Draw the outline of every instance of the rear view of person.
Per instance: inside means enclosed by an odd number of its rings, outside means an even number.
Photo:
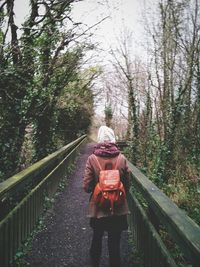
[[[127,230],[128,226],[127,221],[127,215],[129,211],[126,198],[126,193],[128,192],[130,185],[130,178],[127,163],[125,156],[121,154],[115,142],[115,136],[113,130],[106,126],[101,126],[98,133],[98,143],[95,147],[92,155],[88,157],[85,170],[83,185],[84,190],[88,193],[92,193],[90,198],[89,207],[90,226],[93,228],[93,236],[90,251],[91,262],[93,267],[98,267],[100,263],[101,252],[102,248],[102,238],[105,231],[108,232],[108,240],[109,262],[110,267],[121,267],[120,250],[120,243],[121,233],[123,230]]]

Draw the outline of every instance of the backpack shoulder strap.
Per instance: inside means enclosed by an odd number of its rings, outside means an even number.
[[[98,160],[97,156],[95,154],[94,157],[101,172],[103,170],[101,166],[99,161]]]
[[[121,153],[120,153],[117,158],[117,159],[114,170],[117,170],[118,166],[119,160],[121,157]]]

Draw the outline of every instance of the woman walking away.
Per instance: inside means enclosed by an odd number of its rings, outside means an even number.
[[[120,252],[120,239],[122,230],[127,230],[128,226],[127,221],[127,215],[129,211],[126,198],[126,193],[128,192],[130,185],[130,176],[126,158],[119,150],[115,142],[115,136],[113,130],[106,126],[101,126],[98,133],[98,144],[95,146],[93,154],[89,156],[86,165],[83,183],[84,190],[88,193],[92,193],[90,198],[89,207],[90,226],[93,228],[93,236],[90,249],[90,254],[92,265],[94,267],[99,267],[102,247],[102,238],[105,230],[108,234],[109,267],[121,267]]]

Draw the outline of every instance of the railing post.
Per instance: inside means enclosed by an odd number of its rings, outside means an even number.
[[[155,213],[151,207],[149,206],[148,205],[147,214],[147,215],[149,219],[157,231],[157,233],[160,229],[160,222],[159,222],[157,217]]]

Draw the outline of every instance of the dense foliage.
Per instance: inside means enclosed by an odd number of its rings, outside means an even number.
[[[149,81],[146,92],[146,96],[145,107],[139,117],[141,135],[139,147],[141,152],[140,157],[141,161],[153,180],[183,209],[187,210],[188,214],[200,224],[200,202],[199,187],[200,157],[200,104],[199,100],[200,88],[200,26],[200,7],[198,1],[159,1],[158,12],[159,18],[152,34],[152,43],[153,47],[149,67]]]
[[[187,1],[183,0],[177,1],[164,0],[158,2],[157,8],[153,10],[151,14],[155,14],[153,20],[148,16],[146,25],[148,40],[146,65],[142,59],[137,57],[133,59],[130,48],[132,39],[131,33],[125,31],[117,48],[111,51],[113,58],[113,84],[109,85],[115,88],[119,88],[118,92],[114,94],[113,99],[119,94],[118,102],[127,95],[128,111],[128,118],[129,126],[127,132],[127,137],[130,141],[130,156],[133,163],[136,164],[161,188],[181,207],[187,210],[190,215],[200,224],[200,182],[199,178],[200,166],[200,48],[200,8],[198,0]]]
[[[81,68],[85,51],[92,47],[85,42],[77,43],[78,39],[77,24],[70,19],[71,5],[74,1],[47,0],[47,1],[30,0],[30,8],[28,17],[21,27],[19,37],[19,30],[14,20],[15,16],[14,11],[14,0],[1,1],[0,8],[0,100],[1,104],[0,109],[0,163],[1,167],[0,180],[5,179],[20,169],[20,165],[27,126],[31,133],[34,155],[32,155],[32,160],[38,160],[55,150],[58,146],[60,137],[64,143],[86,132],[89,126],[93,108],[93,97],[91,89],[91,82],[95,77],[95,71],[89,71],[90,75],[83,76]],[[81,96],[83,102],[88,102],[89,109],[84,106],[81,102],[75,100]],[[74,82],[73,91],[71,86]]]

